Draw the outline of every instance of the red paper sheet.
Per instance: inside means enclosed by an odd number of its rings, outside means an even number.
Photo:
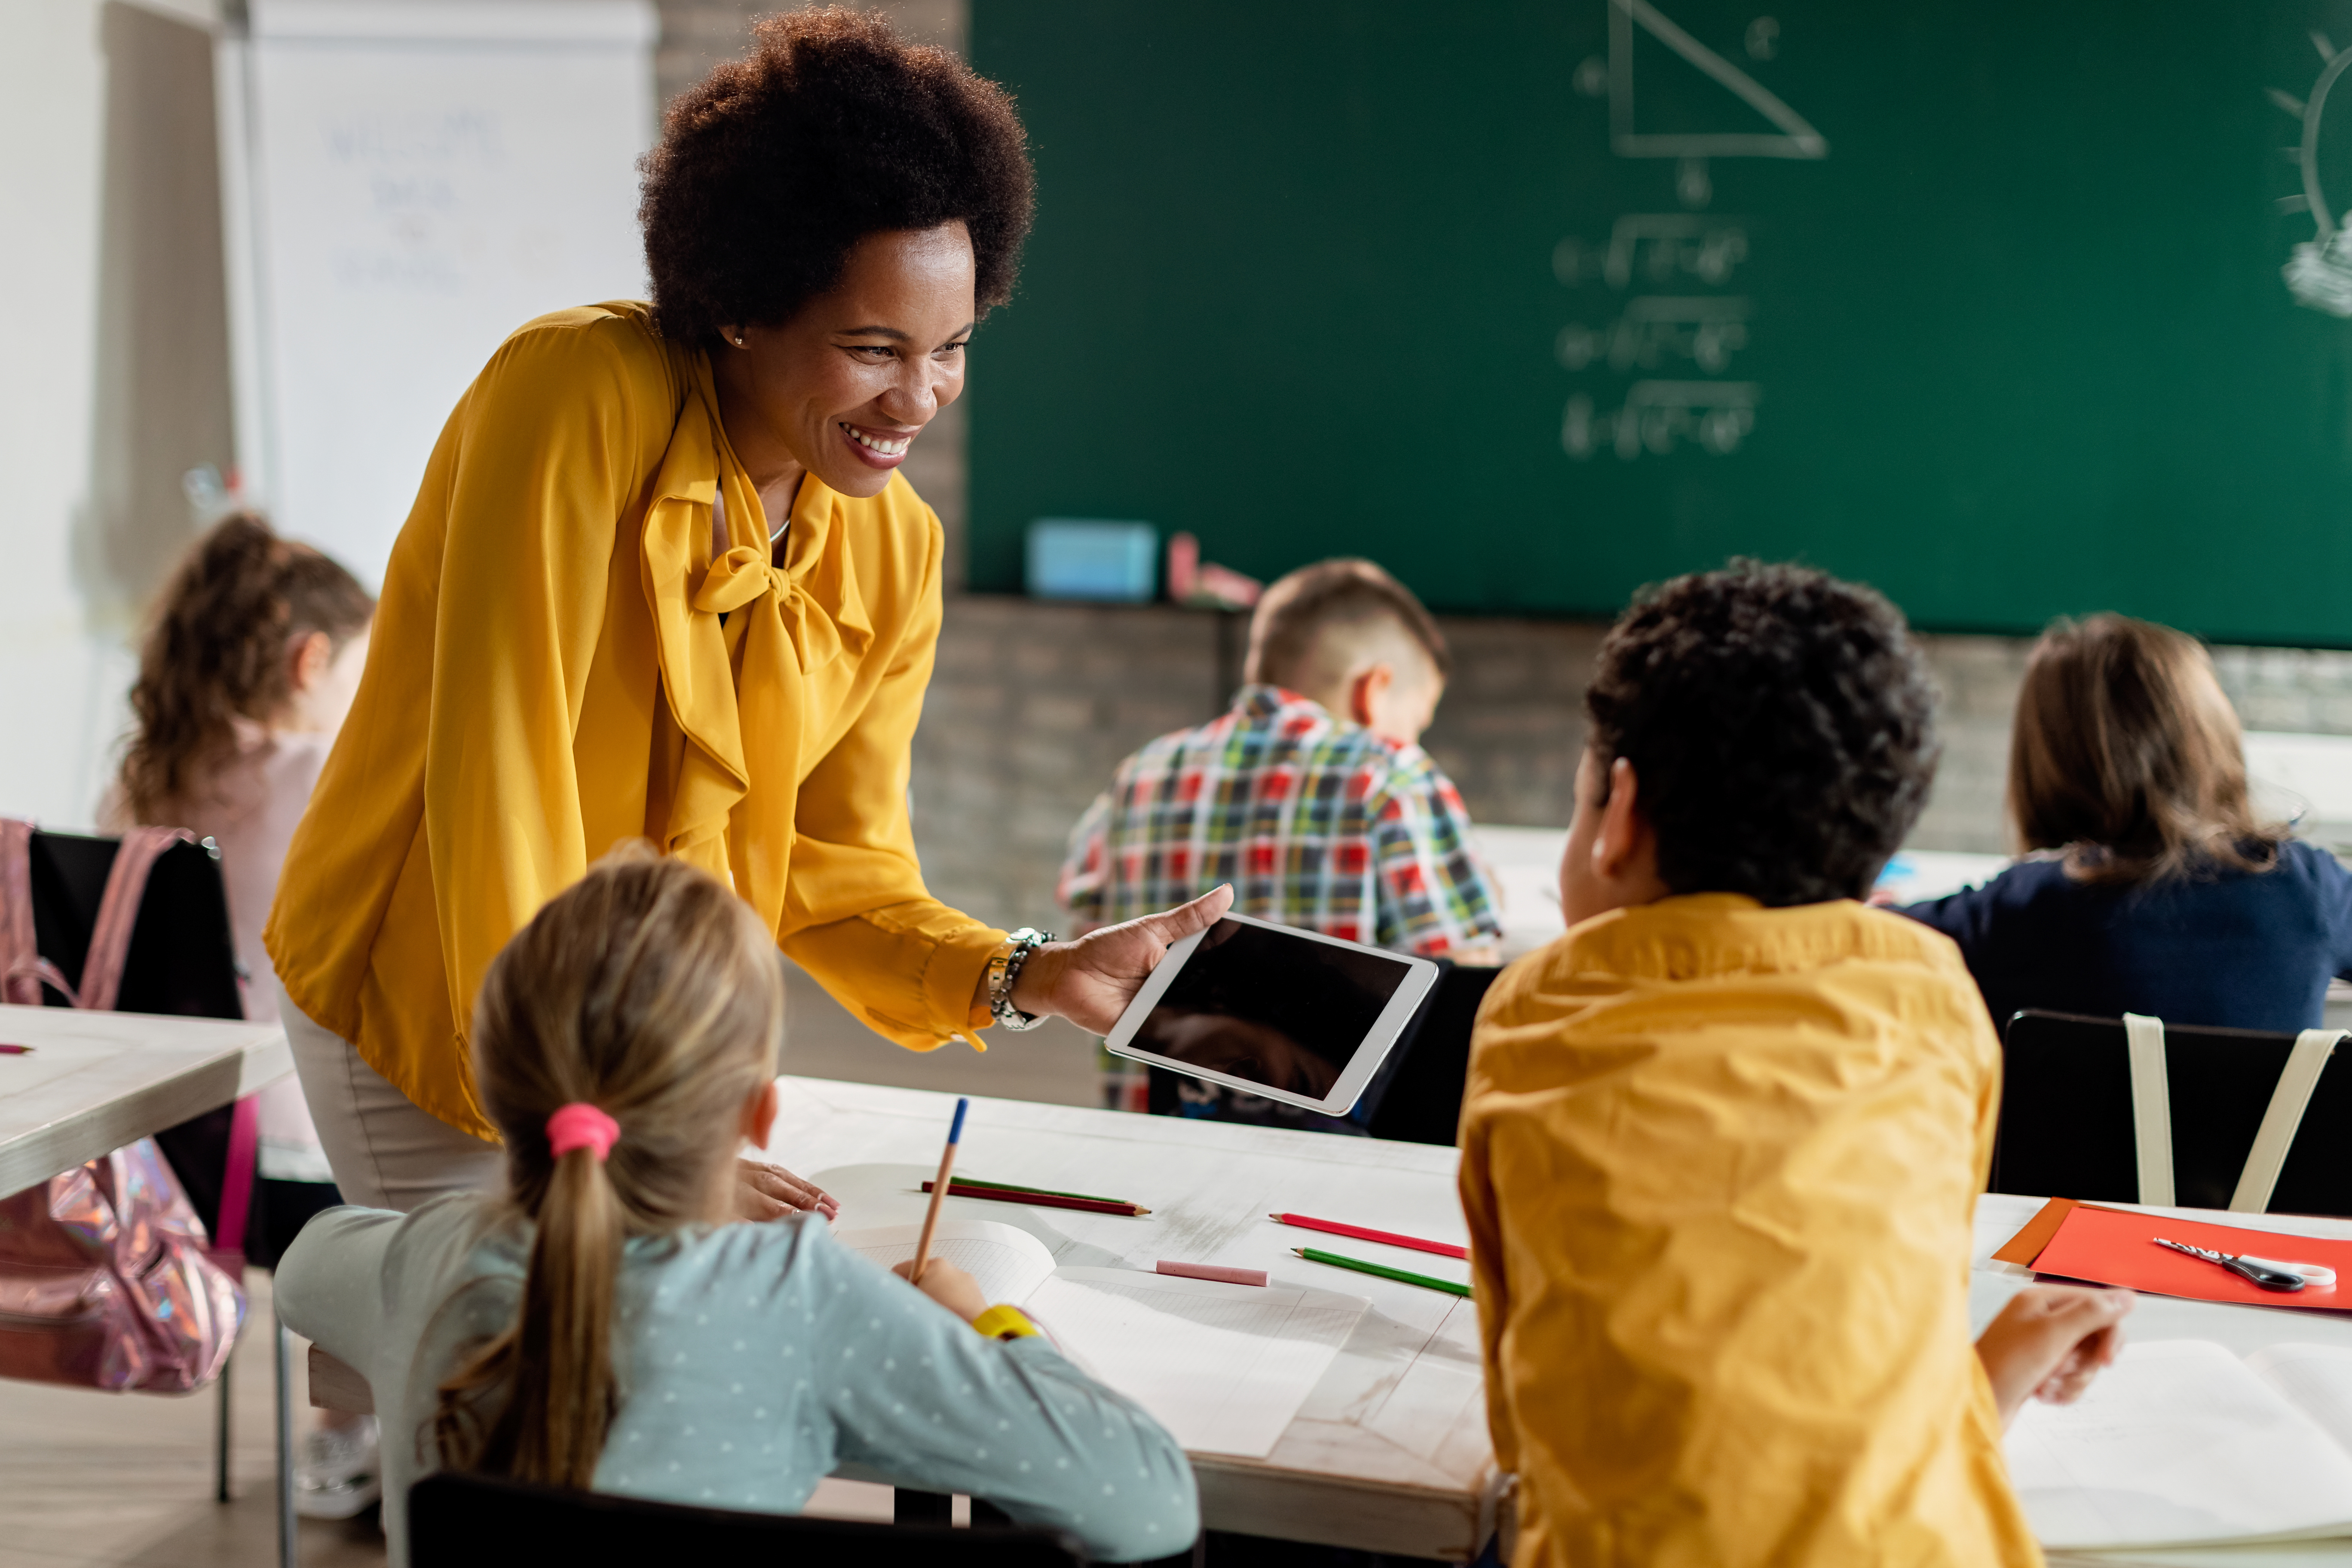
[[[2352,1290],[2342,1282],[2352,1279],[2352,1241],[2316,1239],[2177,1218],[2083,1205],[2074,1208],[2033,1264],[2036,1272],[2189,1299],[2271,1307],[2352,1310]],[[2221,1266],[2156,1245],[2157,1237],[2228,1253],[2324,1265],[2337,1271],[2338,1284],[2293,1292],[2266,1291]]]

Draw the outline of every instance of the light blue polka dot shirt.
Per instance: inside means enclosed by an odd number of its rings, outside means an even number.
[[[909,1487],[986,1497],[1023,1523],[1068,1530],[1098,1559],[1148,1559],[1188,1549],[1199,1529],[1193,1474],[1175,1440],[1136,1405],[1086,1377],[1041,1339],[992,1342],[867,1259],[837,1246],[818,1221],[705,1227],[628,1242],[616,1296],[615,1355],[624,1397],[596,1473],[595,1490],[714,1507],[793,1513],[837,1465],[856,1462]],[[436,1387],[471,1343],[501,1331],[516,1313],[530,1240],[528,1226],[499,1228],[488,1199],[461,1195],[435,1200],[409,1215],[347,1207],[314,1218],[279,1264],[277,1307],[288,1325],[368,1376],[383,1423],[386,1516],[394,1564],[405,1564],[405,1487],[436,1467],[429,1436]]]

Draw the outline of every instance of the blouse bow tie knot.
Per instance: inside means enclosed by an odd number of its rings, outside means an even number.
[[[825,666],[843,653],[842,635],[833,617],[807,594],[793,574],[774,566],[764,550],[738,544],[712,562],[692,596],[692,608],[703,613],[729,614],[770,595],[801,670],[805,674]]]

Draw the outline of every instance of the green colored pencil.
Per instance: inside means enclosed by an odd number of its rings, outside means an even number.
[[[1354,1258],[1309,1247],[1297,1247],[1291,1250],[1306,1260],[1349,1269],[1467,1298],[1473,1294],[1470,1286],[1419,1274]]]
[[[1081,1201],[1117,1204],[1126,1204],[1128,1200],[1100,1197],[1096,1195],[996,1182],[960,1175],[953,1179],[958,1185],[987,1188],[994,1190],[1068,1198]]]

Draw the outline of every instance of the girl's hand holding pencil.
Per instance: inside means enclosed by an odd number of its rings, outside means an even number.
[[[934,1258],[929,1261],[916,1288],[970,1323],[990,1307],[971,1274]],[[912,1279],[916,1263],[911,1258],[894,1266],[892,1271],[903,1279]]]

